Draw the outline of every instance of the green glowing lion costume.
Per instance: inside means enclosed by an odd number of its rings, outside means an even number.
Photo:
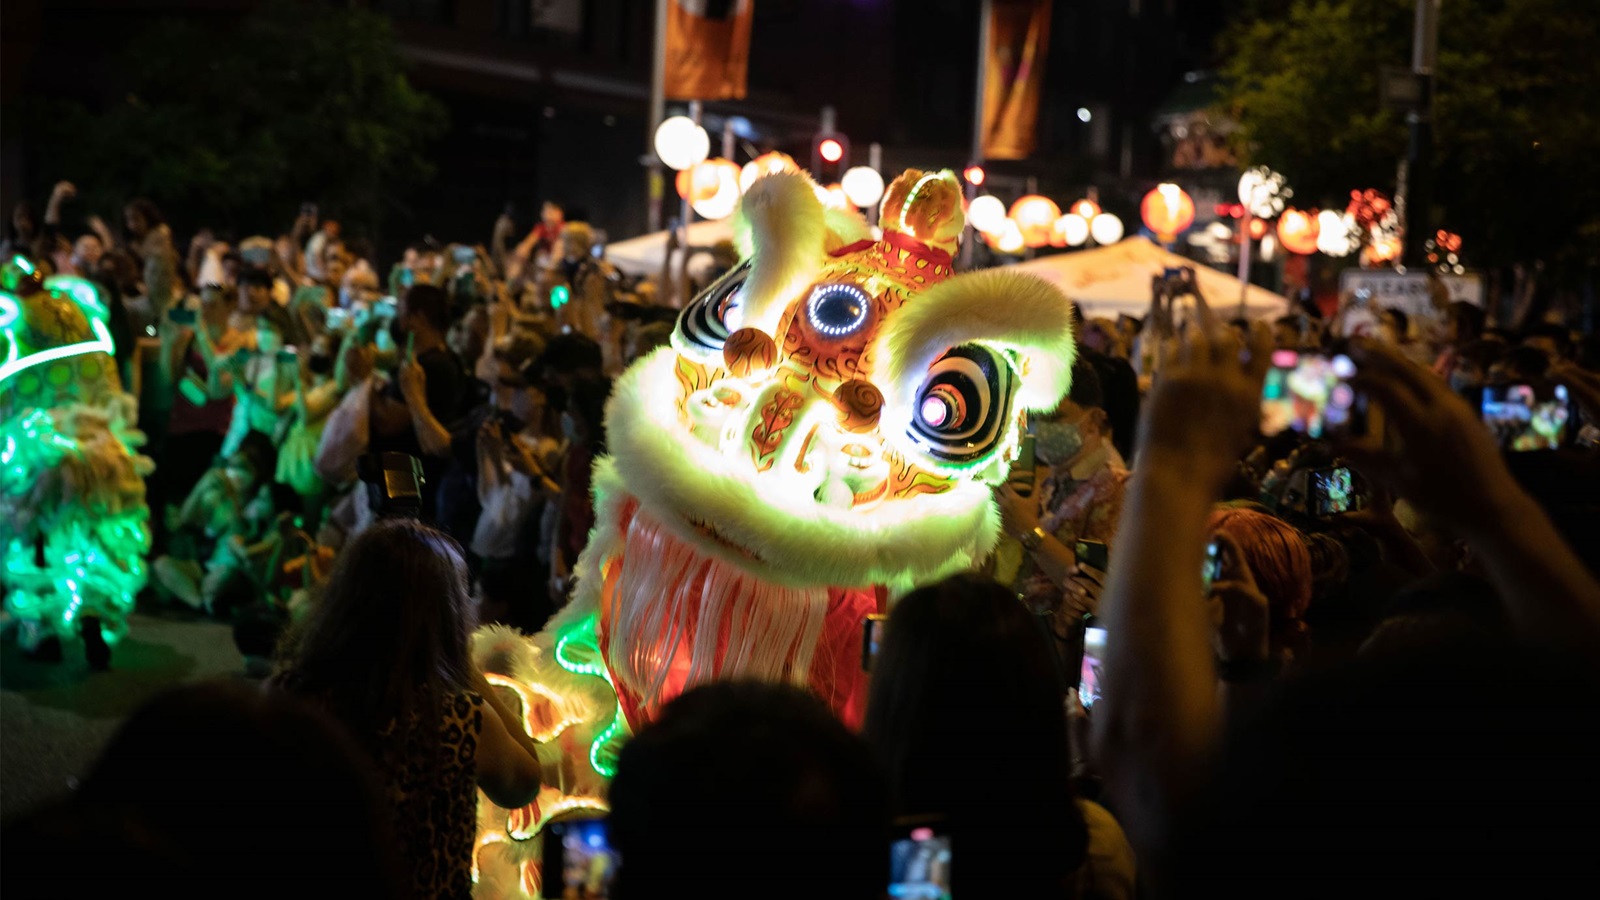
[[[18,256],[0,271],[0,489],[0,584],[5,585],[5,607],[19,622],[19,642],[28,650],[51,638],[66,638],[97,618],[106,643],[113,644],[126,633],[126,617],[146,579],[144,556],[149,545],[143,477],[153,469],[149,459],[134,452],[144,438],[132,425],[136,418],[133,398],[120,389],[107,322],[108,311],[91,281],[69,276],[40,277],[28,261]]]

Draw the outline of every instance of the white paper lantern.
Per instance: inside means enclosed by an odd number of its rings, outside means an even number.
[[[1359,235],[1353,218],[1347,214],[1336,210],[1323,210],[1318,217],[1319,231],[1317,241],[1317,249],[1324,254],[1335,257],[1347,256],[1359,247]]]
[[[1109,213],[1101,213],[1093,218],[1090,222],[1090,234],[1096,243],[1103,245],[1111,245],[1120,241],[1124,233],[1124,227],[1122,221],[1114,215]]]
[[[719,183],[716,193],[709,197],[692,202],[692,208],[695,213],[706,219],[716,220],[725,218],[733,213],[741,196],[738,181],[730,167],[718,166]]]
[[[1007,218],[1007,211],[1004,203],[992,195],[982,195],[972,200],[968,207],[967,220],[975,230],[988,234],[995,234],[1005,229]]]
[[[1090,227],[1089,220],[1076,213],[1067,213],[1058,220],[1059,229],[1067,245],[1075,247],[1083,245],[1090,235]]]
[[[672,169],[682,171],[708,158],[710,147],[709,136],[701,126],[685,116],[674,116],[666,119],[657,128],[654,135],[654,147],[662,162]]]
[[[848,169],[843,175],[840,184],[852,204],[857,207],[870,207],[878,203],[882,197],[885,189],[884,180],[878,171],[868,166],[859,166]]]
[[[1003,253],[1010,254],[1021,254],[1025,248],[1025,240],[1019,224],[1013,219],[1007,218],[1004,222],[996,244],[996,249]]]
[[[1288,185],[1285,177],[1265,166],[1257,166],[1242,173],[1238,186],[1239,200],[1255,218],[1270,219],[1282,213],[1288,201],[1293,195],[1293,190]]]

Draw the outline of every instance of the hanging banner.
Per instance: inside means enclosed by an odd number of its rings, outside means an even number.
[[[1033,153],[1037,142],[1037,121],[1050,34],[1052,0],[993,0],[990,6],[989,39],[984,58],[985,76],[982,154],[985,159],[1024,159]]]
[[[672,100],[716,100],[745,98],[747,91],[747,75],[753,13],[753,0],[668,0],[664,84],[666,98]]]

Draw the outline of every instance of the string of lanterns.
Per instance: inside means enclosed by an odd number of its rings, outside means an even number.
[[[1375,189],[1353,191],[1345,209],[1298,209],[1288,204],[1295,194],[1284,176],[1262,165],[1245,170],[1238,183],[1238,203],[1218,205],[1218,216],[1243,220],[1240,228],[1250,240],[1265,240],[1270,228],[1277,243],[1290,253],[1341,258],[1359,252],[1363,266],[1391,265],[1400,258],[1402,240],[1398,216],[1390,198]],[[1040,194],[1025,194],[1008,207],[997,196],[982,193],[967,204],[967,220],[983,241],[1001,253],[1016,255],[1030,249],[1116,244],[1124,237],[1123,221],[1090,198],[1078,199],[1063,210],[1056,202]],[[778,151],[763,153],[741,167],[728,159],[709,158],[710,140],[704,128],[686,116],[672,116],[661,123],[653,139],[658,156],[675,174],[677,193],[704,219],[722,219],[732,215],[742,194],[763,174],[802,171],[793,158]],[[1196,210],[1192,196],[1175,183],[1161,183],[1144,195],[1140,204],[1140,221],[1162,244],[1171,243],[1195,222]],[[819,201],[837,209],[870,208],[878,203],[886,189],[882,175],[870,166],[855,166],[844,171],[838,182],[816,187]],[[1459,235],[1442,230],[1428,241],[1429,262],[1444,272],[1461,272]],[[1234,230],[1221,221],[1208,228],[1214,238],[1232,240]],[[965,176],[976,187],[983,183],[982,167],[970,167]]]

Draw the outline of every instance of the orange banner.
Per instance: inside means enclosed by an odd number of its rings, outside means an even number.
[[[989,27],[989,39],[984,61],[985,76],[982,154],[985,159],[1024,159],[1035,150],[1037,139],[1036,133],[1044,70],[1050,36],[1051,0],[992,0]]]
[[[706,100],[739,99],[746,96],[748,63],[753,13],[753,0],[670,0],[668,7],[664,82],[666,98],[674,100]]]

